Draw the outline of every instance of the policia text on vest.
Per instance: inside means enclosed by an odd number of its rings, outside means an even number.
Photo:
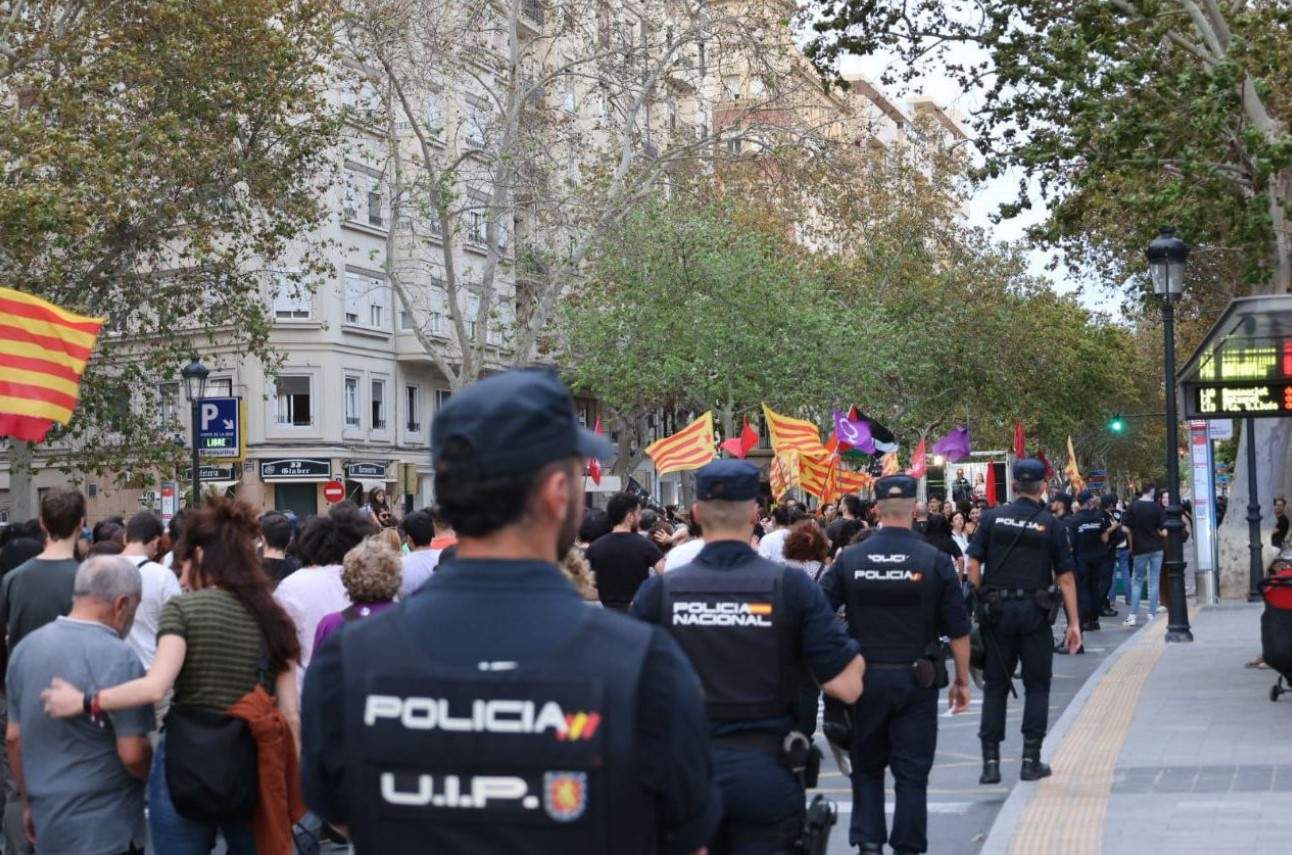
[[[1025,699],[1022,727],[1024,745],[1020,778],[1032,781],[1050,775],[1050,768],[1039,759],[1047,727],[1053,651],[1051,627],[1061,601],[1068,623],[1064,641],[1072,654],[1081,650],[1081,635],[1068,526],[1047,511],[1044,501],[1044,464],[1026,458],[1015,463],[1014,479],[1020,495],[1014,502],[986,513],[969,547],[969,578],[976,591],[977,614],[985,647],[984,695],[980,733],[983,755],[982,784],[1000,782],[999,746],[1005,735],[1006,694],[1011,690],[1014,670],[1021,663]]]

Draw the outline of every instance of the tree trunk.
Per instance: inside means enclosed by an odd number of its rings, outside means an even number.
[[[1244,420],[1239,420],[1241,433],[1225,519],[1218,532],[1219,576],[1221,598],[1229,600],[1245,600],[1250,589],[1250,561],[1247,508],[1250,491],[1247,476],[1247,444],[1249,440]],[[1254,419],[1256,446],[1257,497],[1262,510],[1261,537],[1263,552],[1262,565],[1267,565],[1272,553],[1268,535],[1272,528],[1271,509],[1274,497],[1286,494],[1290,481],[1288,465],[1292,444],[1292,421],[1284,419]]]
[[[29,442],[13,439],[11,443],[10,458],[10,495],[12,500],[11,521],[18,522],[38,518],[38,503],[33,481],[33,445]]]
[[[1277,294],[1292,293],[1292,225],[1289,221],[1288,208],[1292,203],[1292,167],[1281,171],[1272,178],[1269,190],[1270,206],[1273,234],[1273,268],[1272,275],[1273,292]]]

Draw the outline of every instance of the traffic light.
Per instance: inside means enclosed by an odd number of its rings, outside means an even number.
[[[1118,413],[1113,415],[1107,424],[1107,429],[1111,434],[1120,436],[1126,432],[1127,425],[1122,415]]]

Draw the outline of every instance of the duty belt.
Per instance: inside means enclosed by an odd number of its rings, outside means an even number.
[[[716,747],[751,749],[758,750],[780,758],[784,752],[785,737],[770,733],[749,731],[751,732],[741,732],[713,738],[712,742]]]
[[[1032,599],[1037,592],[1044,589],[1011,589],[989,588],[984,591],[984,596],[989,597],[993,597],[1001,601]]]

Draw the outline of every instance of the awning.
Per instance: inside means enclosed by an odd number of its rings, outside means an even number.
[[[389,481],[383,479],[365,478],[347,478],[347,482],[359,484],[365,494],[369,493],[372,489],[379,489],[386,490],[389,483],[394,483],[395,479],[389,479]]]
[[[1215,418],[1292,415],[1292,295],[1269,295],[1234,299],[1226,308],[1178,375],[1186,418]]]

